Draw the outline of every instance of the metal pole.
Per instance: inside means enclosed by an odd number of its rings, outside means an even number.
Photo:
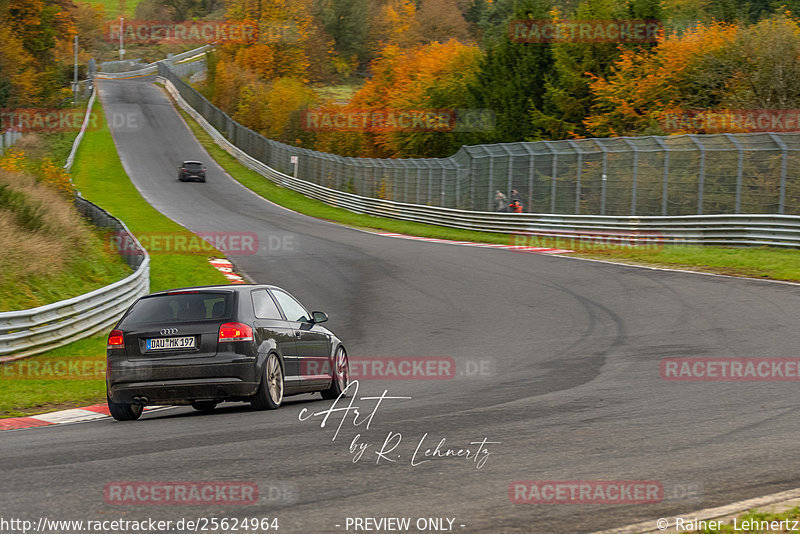
[[[578,144],[573,141],[569,141],[570,145],[574,148],[577,154],[576,188],[575,205],[575,214],[580,214],[581,183],[582,173],[583,155]]]
[[[737,178],[735,194],[735,213],[738,214],[741,212],[741,200],[743,176],[743,151],[739,142],[730,134],[724,134],[737,148],[738,153],[737,168]]]
[[[781,149],[781,165],[780,184],[778,204],[778,213],[784,215],[787,171],[788,148],[781,138],[772,132],[768,134]]]
[[[406,165],[404,172],[404,202],[408,204],[408,195],[409,181],[409,177],[408,166]]]
[[[696,138],[694,134],[690,134],[689,137],[695,144],[697,146],[700,153],[699,165],[698,188],[698,197],[697,214],[699,215],[703,214],[704,202],[704,193],[705,171],[705,148]]]
[[[529,171],[528,204],[528,212],[531,213],[533,212],[533,193],[535,177],[535,153],[530,149],[528,144],[522,144],[525,148],[529,155]]]
[[[427,205],[432,205],[432,187],[433,171],[433,167],[429,165],[428,170],[428,192]]]
[[[123,29],[124,17],[120,17],[119,40],[119,47],[120,61],[124,60],[124,55],[125,51],[124,48]]]
[[[440,207],[444,207],[445,203],[445,185],[446,171],[446,167],[440,160],[439,162],[442,168],[441,187]]]
[[[630,147],[634,154],[632,182],[631,195],[631,210],[630,215],[635,217],[636,213],[638,169],[638,150],[635,144],[627,138],[622,138]]]
[[[555,213],[556,199],[556,180],[557,174],[558,154],[554,152],[553,157],[551,180],[551,200],[550,213]]]
[[[556,183],[558,160],[558,152],[553,149],[549,141],[542,141],[545,145],[550,151],[552,156],[551,177],[551,190],[550,209],[550,213],[555,213],[556,197]]]
[[[493,176],[494,162],[494,158],[490,153],[489,158],[489,165],[488,188],[488,192],[487,196],[488,200],[488,211],[493,211],[492,193],[493,185]]]
[[[74,71],[73,94],[73,105],[77,103],[78,83],[78,35],[76,34],[74,38]]]
[[[662,201],[661,211],[663,216],[667,215],[668,182],[669,166],[669,149],[665,143],[656,136],[652,137],[659,145],[663,151],[664,162],[663,167]]]
[[[605,150],[605,147],[602,147],[604,151],[603,154],[603,158],[601,178],[601,205],[600,214],[605,216],[606,201],[607,179],[608,154]]]

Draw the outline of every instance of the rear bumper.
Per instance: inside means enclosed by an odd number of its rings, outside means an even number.
[[[255,358],[232,355],[218,355],[211,358],[175,358],[160,360],[153,359],[127,360],[124,356],[110,357],[106,380],[108,395],[114,403],[132,403],[136,397],[146,397],[148,404],[190,404],[195,401],[208,400],[222,401],[227,400],[241,400],[254,394],[258,388],[259,382]]]

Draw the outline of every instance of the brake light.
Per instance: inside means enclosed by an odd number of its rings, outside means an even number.
[[[176,291],[172,292],[168,292],[167,295],[174,295],[191,294],[195,294],[200,293],[197,291]]]
[[[220,325],[219,332],[218,342],[247,341],[253,341],[253,332],[251,327],[242,323],[235,322],[231,323],[227,323]]]
[[[109,335],[108,339],[107,348],[110,349],[120,349],[124,348],[124,338],[122,330],[113,330]]]

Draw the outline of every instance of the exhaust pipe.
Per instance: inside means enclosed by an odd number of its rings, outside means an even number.
[[[132,397],[132,404],[145,406],[149,403],[149,399],[147,397],[143,396]]]

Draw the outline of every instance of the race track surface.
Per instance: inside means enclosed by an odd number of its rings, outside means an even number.
[[[98,83],[105,112],[138,119],[112,131],[122,159],[134,184],[159,211],[193,231],[254,232],[262,248],[257,254],[229,256],[253,281],[282,285],[308,306],[329,313],[329,325],[347,345],[351,357],[452,357],[459,374],[444,380],[362,380],[355,404],[370,413],[376,404],[363,396],[412,397],[382,401],[368,427],[347,416],[335,441],[332,437],[343,416],[334,414],[323,429],[320,417],[299,421],[300,410],[321,411],[332,404],[316,395],[292,397],[276,412],[257,412],[243,404],[225,404],[209,415],[182,407],[150,414],[133,423],[102,421],[0,434],[0,496],[4,516],[59,519],[278,517],[281,533],[344,533],[346,517],[454,517],[453,531],[467,533],[586,532],[682,513],[800,486],[799,463],[800,411],[796,409],[797,385],[791,382],[670,382],[660,378],[659,361],[666,357],[797,357],[800,344],[800,288],[796,285],[644,269],[548,256],[393,239],[343,227],[288,211],[256,196],[228,177],[201,148],[160,88],[144,79]],[[670,499],[658,504],[513,504],[508,489],[514,480],[657,480],[667,488],[700,488],[693,499]],[[104,501],[104,486],[117,481],[245,481],[259,484],[261,501],[250,506],[113,506]],[[416,447],[433,448],[445,437],[447,447],[472,448],[484,438],[493,443],[479,470],[474,459],[417,457],[431,461],[411,466]],[[176,178],[179,161],[188,159],[207,161],[208,183],[179,183]],[[400,435],[393,462],[376,458],[387,437]],[[369,447],[357,463],[349,449],[355,436]],[[283,499],[270,497],[269,488],[292,488]]]

